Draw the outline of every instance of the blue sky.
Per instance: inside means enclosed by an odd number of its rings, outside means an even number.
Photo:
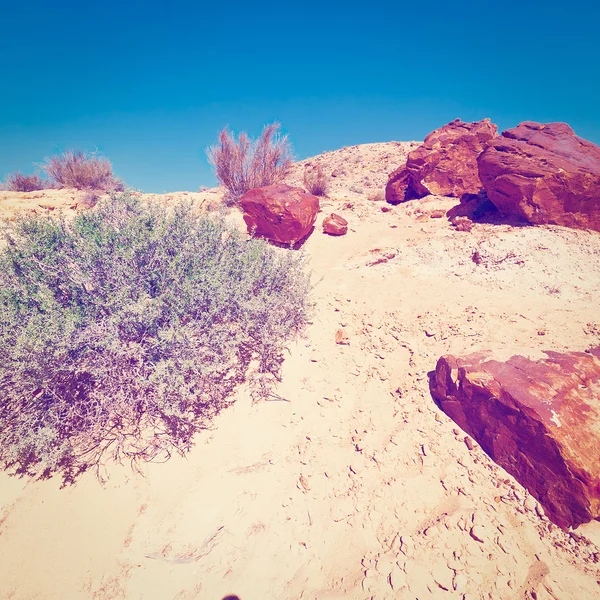
[[[204,152],[225,125],[257,135],[265,123],[278,120],[290,137],[298,159],[353,144],[398,140],[421,140],[430,131],[457,117],[470,121],[489,117],[503,130],[526,120],[567,122],[583,137],[600,145],[600,46],[597,35],[600,7],[591,0],[463,2],[340,1],[242,2],[162,1],[34,2],[2,3],[0,49],[0,180],[13,171],[33,172],[32,164],[65,148],[98,149],[112,161],[115,173],[132,187],[155,192],[197,189],[215,183]]]

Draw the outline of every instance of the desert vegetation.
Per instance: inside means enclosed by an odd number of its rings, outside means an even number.
[[[207,150],[208,158],[220,183],[227,189],[227,199],[234,204],[248,190],[273,184],[282,181],[288,173],[292,164],[292,154],[291,145],[287,137],[279,134],[280,126],[277,122],[265,126],[260,137],[254,141],[244,132],[240,133],[237,140],[232,132],[225,128],[219,133],[219,142]]]
[[[15,192],[28,192],[45,189],[73,188],[104,193],[125,191],[123,182],[114,176],[111,163],[108,159],[95,153],[85,153],[80,150],[68,150],[63,153],[47,158],[41,164],[37,165],[46,175],[45,179],[36,174],[30,175],[25,175],[18,171],[8,174],[3,184],[0,184],[0,189]]]
[[[80,189],[97,190],[106,192],[113,191],[124,191],[123,183],[114,176],[111,163],[108,159],[95,153],[85,153],[80,150],[68,150],[61,154],[45,159],[42,167],[51,181],[59,187],[64,187]]]
[[[325,173],[320,165],[305,169],[303,179],[304,186],[307,191],[316,196],[326,196],[328,191],[329,183],[329,178]]]
[[[22,174],[20,171],[16,171],[7,176],[3,184],[0,184],[0,190],[4,190],[14,192],[28,192],[50,188],[50,183],[40,178],[37,174],[29,175]]]
[[[184,452],[190,448],[195,431],[210,426],[212,417],[230,402],[235,387],[246,379],[257,397],[271,394],[270,383],[277,381],[283,348],[300,331],[307,318],[309,283],[301,254],[286,252],[245,236],[227,225],[221,217],[200,215],[187,203],[168,208],[143,203],[125,191],[99,202],[95,210],[80,213],[73,219],[37,215],[21,217],[8,229],[0,263],[0,463],[11,472],[44,478],[60,472],[65,482],[72,482],[83,470],[103,464],[104,459],[140,461],[167,458],[173,451]]]

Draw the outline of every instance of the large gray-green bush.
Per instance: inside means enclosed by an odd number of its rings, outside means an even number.
[[[74,219],[36,216],[19,219],[9,230],[0,259],[0,463],[11,472],[45,477],[59,472],[67,483],[88,468],[110,459],[152,460],[190,449],[195,431],[209,426],[214,415],[228,403],[236,386],[249,377],[255,391],[269,393],[269,384],[278,377],[282,353],[289,340],[298,333],[307,319],[309,282],[301,254],[272,247],[235,231],[222,218],[197,215],[189,205],[180,204],[170,209],[140,203],[127,192],[100,203],[95,211],[81,213]]]

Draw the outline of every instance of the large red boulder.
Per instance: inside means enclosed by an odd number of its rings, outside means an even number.
[[[520,356],[514,356],[506,362],[487,360],[480,355],[459,359],[449,355],[439,358],[435,372],[430,373],[430,391],[437,405],[477,442],[490,457],[518,480],[544,507],[548,518],[561,527],[577,526],[593,519],[600,520],[600,346],[585,353],[564,353],[546,352],[548,358],[536,362]]]
[[[533,122],[525,122],[512,129],[505,131],[491,142],[478,159],[479,175],[489,198],[503,215],[513,215],[533,224],[552,224],[575,228],[584,228],[600,230],[600,147],[575,135],[572,129],[565,123],[540,124]]]
[[[456,120],[432,132],[425,138],[424,143],[409,154],[405,165],[390,174],[386,189],[386,200],[393,204],[434,194],[459,197],[466,193],[478,194],[482,187],[478,173],[476,159],[489,141],[497,135],[497,128],[488,118],[478,122],[468,123]]]
[[[279,244],[288,245],[293,245],[303,240],[313,231],[316,218],[319,208],[319,202],[318,198],[297,187],[293,187],[283,184],[277,184],[250,190],[241,197],[240,204],[244,213],[243,217],[249,233],[258,237],[262,237]]]

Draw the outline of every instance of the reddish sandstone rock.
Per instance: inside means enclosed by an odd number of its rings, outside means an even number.
[[[342,217],[334,213],[325,218],[323,222],[323,229],[326,234],[338,236],[346,234],[348,229],[348,222]]]
[[[498,128],[487,119],[478,122],[466,123],[458,119],[430,133],[425,139],[424,143],[409,154],[406,165],[390,174],[386,190],[386,200],[393,204],[434,194],[459,197],[466,193],[478,194],[482,187],[478,173],[476,159],[490,140],[496,136]]]
[[[316,218],[319,208],[319,199],[301,189],[282,184],[277,184],[259,188],[253,189],[244,194],[240,200],[248,232],[258,237],[263,237],[279,244],[295,244],[306,238],[313,231]]]
[[[587,228],[600,231],[600,147],[575,135],[572,129],[565,123],[542,124],[531,122],[523,122],[517,127],[506,131],[492,141],[478,159],[479,175],[489,198],[502,214],[516,216],[525,221],[535,224],[553,224],[576,228]]]
[[[477,194],[463,194],[460,199],[460,204],[453,207],[447,212],[447,217],[451,220],[456,217],[467,217],[471,220],[478,221],[491,217],[494,213],[498,214],[496,207],[490,202],[484,190]]]
[[[548,358],[535,362],[517,355],[506,362],[486,360],[480,354],[461,359],[446,355],[438,360],[435,372],[430,373],[430,391],[437,405],[467,433],[476,440],[490,457],[518,480],[543,505],[549,519],[563,528],[575,527],[592,519],[600,519],[600,346],[587,353],[546,353]]]
[[[464,232],[471,232],[474,225],[472,221],[467,217],[457,216],[450,220],[452,224],[457,231]]]

